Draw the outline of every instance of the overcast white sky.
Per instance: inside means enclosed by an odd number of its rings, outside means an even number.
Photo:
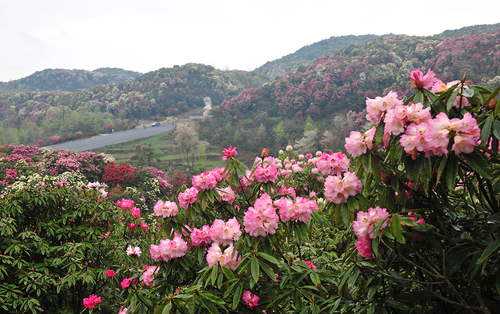
[[[294,52],[304,46],[333,36],[394,33],[421,36],[437,34],[445,30],[480,24],[494,24],[500,22],[499,7],[497,0],[467,1],[463,0],[447,1],[423,0],[417,1],[395,0],[255,0],[250,1],[228,0],[9,0],[0,0],[0,81],[4,82],[21,78],[47,68],[79,69],[92,70],[102,67],[117,67],[144,73],[162,68],[192,62],[210,65],[220,68],[252,70],[270,61]]]

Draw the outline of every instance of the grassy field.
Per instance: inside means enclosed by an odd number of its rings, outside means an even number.
[[[113,155],[117,163],[126,163],[134,165],[139,158],[140,154],[136,147],[144,147],[150,145],[155,153],[154,159],[157,160],[151,165],[160,170],[166,171],[170,174],[178,170],[186,174],[187,170],[186,166],[174,141],[174,130],[128,143],[119,146],[100,149],[95,151],[98,152]],[[206,150],[206,159],[203,163],[203,156],[195,166],[194,174],[206,170],[210,170],[216,167],[224,167],[225,164],[222,160],[222,153],[216,148],[209,145]]]

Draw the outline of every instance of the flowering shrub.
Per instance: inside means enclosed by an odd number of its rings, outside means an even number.
[[[183,188],[176,197],[156,201],[155,223],[147,225],[135,211],[137,200],[122,199],[116,204],[122,216],[118,227],[100,231],[101,237],[120,247],[111,254],[116,275],[111,276],[109,264],[102,264],[100,272],[104,282],[100,305],[109,302],[115,312],[239,312],[294,313],[463,312],[491,313],[498,304],[497,278],[500,274],[500,230],[499,179],[500,108],[495,102],[500,90],[469,85],[466,90],[464,80],[446,90],[434,93],[426,82],[433,81],[430,71],[427,77],[414,72],[416,93],[403,101],[396,93],[367,101],[370,122],[375,124],[366,132],[352,135],[345,144],[353,159],[342,153],[322,152],[298,155],[291,146],[274,159],[266,148],[249,168],[230,155],[224,170],[217,168],[192,177],[193,188]],[[18,276],[23,276],[24,269],[17,271],[13,265],[18,236],[10,236],[8,256],[1,257]],[[57,186],[36,186],[59,194],[76,183],[61,177],[53,181]],[[3,215],[1,232],[10,232],[12,226],[9,215]],[[25,219],[30,231],[46,227],[47,222],[38,226],[35,219]],[[52,205],[51,210],[73,206],[74,197],[63,197],[64,206]],[[16,205],[9,194],[0,199],[6,209]],[[103,198],[95,184],[86,184],[97,199]],[[101,226],[100,214],[87,220]],[[411,146],[407,136],[421,137]],[[43,213],[44,208],[38,208],[32,215]],[[73,210],[71,215],[84,215],[81,211]],[[80,299],[94,292],[87,289]],[[30,200],[23,207],[38,203]],[[93,214],[99,208],[92,203]],[[89,198],[77,197],[79,203]]]

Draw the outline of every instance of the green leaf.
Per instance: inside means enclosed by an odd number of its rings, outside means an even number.
[[[218,264],[219,263],[215,264],[212,268],[211,276],[210,277],[212,285],[215,285],[216,279],[217,281],[218,269]]]
[[[454,102],[457,97],[460,90],[458,87],[451,95],[448,99],[446,106],[447,110],[448,113],[452,108],[454,104]]]
[[[393,234],[396,239],[397,242],[401,243],[405,243],[405,240],[402,234],[403,229],[400,221],[400,217],[396,213],[392,215],[391,229],[391,233]]]
[[[448,158],[447,160],[446,156],[440,156],[441,160],[439,164],[438,170],[437,172],[436,185],[438,185],[441,177],[446,167],[447,162]]]
[[[381,121],[380,122],[376,129],[375,134],[373,138],[374,143],[373,144],[373,148],[375,148],[381,145],[383,145],[384,139],[385,122]]]
[[[258,252],[257,254],[261,257],[265,259],[271,263],[275,265],[278,265],[278,260],[272,256],[267,254],[263,252]]]
[[[495,120],[493,126],[493,134],[497,140],[500,140],[500,121]],[[496,106],[499,108],[500,108],[500,105]]]
[[[251,261],[251,273],[253,278],[255,282],[258,282],[259,276],[259,264],[258,259],[254,256]]]
[[[464,158],[467,162],[472,168],[475,171],[481,176],[486,179],[490,180],[494,179],[493,178],[492,170],[487,161],[482,154],[478,153],[476,149],[472,153],[468,154],[463,154]]]
[[[240,300],[241,300],[243,289],[243,284],[240,284],[236,289],[234,294],[233,297],[233,302],[232,307],[234,311],[236,309],[238,305]]]
[[[204,299],[201,299],[201,301],[206,309],[212,314],[218,314],[219,312],[213,303],[210,302]]]
[[[234,275],[233,273],[230,269],[225,266],[221,266],[222,271],[228,280],[230,280],[236,277]]]
[[[384,299],[383,302],[393,308],[403,310],[407,310],[409,309],[408,306],[398,301],[390,299]]]
[[[481,131],[481,137],[480,137],[482,145],[486,145],[487,142],[490,136],[491,130],[492,125],[494,117],[493,115],[489,115],[484,124]]]
[[[497,238],[497,239],[489,244],[483,252],[481,256],[476,263],[478,265],[482,263],[490,257],[490,255],[500,247],[500,238]]]

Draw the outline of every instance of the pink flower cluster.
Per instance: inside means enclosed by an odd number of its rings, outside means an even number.
[[[390,215],[385,208],[381,208],[377,206],[378,207],[373,208],[369,208],[368,212],[364,212],[360,211],[357,215],[357,220],[353,222],[353,231],[359,238],[355,245],[359,253],[365,258],[372,259],[373,252],[371,247],[371,241],[375,236],[375,232],[379,232],[380,235],[383,229],[386,227],[389,222],[388,218],[383,222],[379,230],[374,230],[374,227],[378,224],[384,219]]]
[[[159,245],[151,245],[150,249],[150,253],[153,260],[158,261],[162,260],[167,262],[171,259],[181,257],[185,255],[188,248],[187,243],[179,235],[175,235],[173,240],[167,239],[161,240]]]
[[[243,294],[242,299],[246,304],[248,306],[252,309],[256,306],[260,305],[258,303],[258,301],[261,299],[258,296],[253,294],[249,291],[245,291]]]
[[[127,251],[127,255],[134,255],[139,256],[143,253],[142,252],[140,248],[141,247],[136,247],[128,246]]]
[[[196,187],[192,187],[187,189],[183,192],[178,194],[179,204],[183,209],[188,209],[189,205],[195,203],[197,199],[197,195],[199,191]]]
[[[374,99],[367,98],[366,103],[367,109],[367,113],[366,117],[369,122],[373,125],[378,125],[380,122],[383,115],[386,111],[395,107],[398,105],[402,105],[403,101],[397,98],[398,96],[396,92],[390,91],[386,96],[382,97],[379,96]]]
[[[198,189],[199,191],[204,190],[209,190],[215,188],[216,184],[217,184],[217,180],[213,172],[206,171],[202,173],[193,177],[192,181],[192,185]]]
[[[255,172],[254,170],[253,176],[258,182],[263,183],[271,182],[276,180],[278,176],[278,173],[276,167],[274,163],[274,160],[270,161],[267,157],[266,160],[262,162],[262,161],[257,163],[255,167]]]
[[[273,205],[272,199],[269,195],[264,193],[256,200],[253,207],[249,207],[249,209],[245,212],[243,224],[246,232],[255,237],[260,236],[264,237],[270,234],[274,234],[278,226],[279,218]]]
[[[150,287],[153,287],[153,283],[155,275],[158,273],[159,269],[159,267],[157,266],[149,266],[143,274],[143,280],[146,285]]]
[[[99,297],[95,295],[91,295],[87,298],[84,298],[83,300],[83,304],[85,308],[95,308],[95,306],[101,302],[101,297]]]
[[[324,175],[332,175],[343,172],[347,171],[349,167],[350,162],[346,155],[340,152],[334,153],[331,150],[329,154],[323,152],[320,158],[316,161],[316,165],[319,170]]]
[[[154,212],[156,217],[163,217],[163,218],[176,216],[178,212],[178,207],[176,203],[174,202],[167,201],[163,202],[162,200],[158,200],[154,207]]]
[[[217,189],[218,192],[221,200],[230,203],[228,204],[232,204],[234,202],[235,198],[235,193],[230,186],[227,187],[223,189]]]
[[[137,219],[141,218],[140,217],[140,208],[136,207],[132,207],[134,208],[131,208],[131,212],[132,216],[133,216]]]
[[[198,246],[204,246],[209,245],[212,241],[211,233],[211,229],[209,225],[204,225],[201,229],[195,228],[194,227],[191,233],[191,241],[193,245]]]
[[[226,222],[219,219],[215,219],[210,229],[211,238],[215,243],[220,244],[225,246],[229,244],[233,243],[233,241],[237,241],[242,234],[240,229],[240,225],[236,217],[234,217]]]
[[[68,181],[65,179],[61,179],[61,181],[56,182],[55,181],[54,186],[59,188],[63,187],[63,186],[68,184]]]
[[[411,123],[415,124],[419,124],[428,122],[431,118],[430,107],[424,109],[422,103],[418,103],[416,104],[411,104],[407,106],[399,105],[393,108],[388,110],[384,118],[385,126],[387,132],[394,135],[398,135],[404,132],[407,125]]]
[[[125,289],[129,287],[131,283],[132,284],[136,284],[137,283],[137,279],[135,278],[125,278],[125,280],[124,278],[120,284],[123,290],[124,289]]]
[[[241,260],[241,256],[238,256],[238,251],[234,251],[234,257],[233,252],[234,248],[232,242],[222,253],[222,251],[218,243],[212,243],[212,245],[208,251],[206,258],[207,262],[210,267],[216,264],[216,263],[220,263],[221,266],[225,266],[232,270],[235,270],[238,264]]]
[[[453,139],[452,149],[458,156],[461,152],[468,154],[472,152],[477,144],[480,137],[480,130],[476,121],[468,111],[462,119],[455,118],[450,120],[445,113],[439,113],[435,118],[428,121],[428,123],[410,124],[407,128],[405,134],[401,136],[400,142],[406,152],[415,156],[417,152],[425,152],[425,157],[447,155],[448,153],[448,146],[450,139]]]
[[[318,207],[316,201],[301,197],[297,197],[295,201],[285,197],[279,199],[274,201],[274,205],[279,209],[279,214],[282,222],[295,221],[300,221],[306,223],[308,222],[312,211],[317,211]]]
[[[134,205],[134,201],[129,199],[122,199],[121,201],[117,201],[116,205],[122,208],[122,210],[127,210],[132,209],[132,208]]]
[[[361,182],[355,174],[351,172],[345,172],[342,178],[341,174],[336,175],[327,177],[324,184],[325,188],[324,195],[331,201],[337,204],[346,203],[348,198],[351,196],[355,196],[361,190],[362,184]]]
[[[106,271],[105,275],[109,278],[111,278],[115,276],[116,274],[117,273],[112,270],[110,269]]]
[[[232,148],[231,144],[229,148],[230,149],[224,149],[223,151],[223,155],[224,155],[222,159],[225,161],[229,158],[232,158],[237,155],[236,147]]]

